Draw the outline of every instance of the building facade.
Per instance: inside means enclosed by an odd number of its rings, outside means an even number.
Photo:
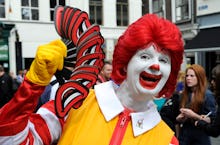
[[[189,63],[196,63],[200,64],[206,68],[206,72],[208,77],[210,78],[211,76],[211,71],[212,69],[215,65],[220,63],[220,43],[219,39],[220,29],[220,9],[219,4],[220,6],[220,1],[218,0],[197,0],[196,9],[196,13],[198,28],[198,33],[193,39],[189,40],[186,41],[185,50],[186,55],[187,53]]]
[[[195,41],[205,29],[218,29],[220,23],[217,19],[220,15],[220,8],[216,7],[220,4],[219,0],[148,0],[47,0],[0,0],[0,64],[3,64],[9,70],[16,72],[21,69],[27,69],[30,65],[34,57],[38,46],[49,42],[55,39],[60,39],[55,29],[53,18],[54,9],[56,5],[66,5],[78,8],[89,13],[91,23],[95,23],[100,25],[102,34],[105,39],[104,48],[107,60],[112,60],[112,54],[116,43],[119,36],[123,33],[127,26],[142,16],[147,13],[155,13],[177,24],[182,32],[186,45],[185,54],[186,58],[183,64],[183,70],[187,63],[197,63],[201,64],[205,67],[209,66],[210,68],[214,65],[214,61],[210,62],[209,57],[215,55],[217,61],[218,59],[220,50],[218,46],[210,46],[203,47],[191,45],[197,43]],[[209,50],[210,47],[212,51]]]
[[[54,26],[53,15],[54,9],[56,5],[66,5],[79,8],[84,11],[88,12],[92,23],[96,23],[100,25],[102,34],[105,39],[104,48],[106,55],[106,60],[111,60],[114,46],[117,41],[118,37],[123,33],[127,25],[131,23],[142,16],[140,7],[142,3],[141,0],[130,0],[126,1],[122,0],[102,0],[51,0],[47,1],[43,0],[0,0],[0,63],[8,70],[16,72],[21,69],[28,69],[29,66],[34,57],[38,46],[49,42],[55,39],[60,39],[56,31]],[[132,6],[132,8],[128,7]]]

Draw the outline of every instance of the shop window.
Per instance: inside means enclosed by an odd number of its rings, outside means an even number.
[[[117,7],[117,26],[127,26],[128,24],[128,4],[127,0],[117,0],[116,9]]]
[[[21,0],[21,8],[22,20],[39,20],[39,5],[38,0]]]
[[[56,6],[58,5],[65,6],[65,0],[50,0],[50,20],[53,21],[54,21],[54,11]]]
[[[0,0],[0,18],[5,18],[5,0]]]
[[[176,21],[177,23],[179,22],[183,22],[191,20],[191,0],[176,0],[175,3],[176,8],[175,6]]]
[[[102,25],[103,22],[101,21],[103,20],[102,17],[104,16],[102,16],[103,14],[102,9],[103,9],[102,5],[102,1],[100,0],[90,0],[89,2],[89,6],[90,20],[92,24],[97,24]]]

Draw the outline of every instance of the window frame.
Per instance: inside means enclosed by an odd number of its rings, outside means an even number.
[[[142,16],[148,13],[149,13],[149,1],[147,0],[142,0]]]
[[[181,23],[191,21],[192,17],[192,2],[191,0],[175,0],[175,22],[177,23]],[[186,12],[188,13],[184,13],[185,14],[187,15],[183,15],[183,14],[183,12],[181,8],[185,8],[183,7],[186,6],[188,11]],[[177,2],[179,1],[179,2],[181,1],[182,3],[178,5]],[[179,11],[181,12],[178,12],[177,11],[178,7],[179,8],[181,9]],[[178,18],[176,17],[180,17],[178,21]],[[183,3],[183,2],[187,2],[188,3]],[[178,13],[179,13],[181,15],[179,16]],[[187,18],[184,18],[185,17]]]
[[[129,22],[129,18],[128,14],[129,16],[129,11],[128,0],[126,0],[126,3],[125,0],[117,0],[116,5],[116,14],[117,26],[128,26]],[[127,10],[126,14],[125,14],[124,9],[125,7]],[[120,10],[118,10],[118,5],[120,8]],[[120,11],[120,14],[117,13]],[[126,15],[125,17],[124,14]]]
[[[2,13],[0,13],[0,19],[5,19],[6,17],[6,13],[5,0],[2,1],[3,3],[4,4],[0,3],[0,9],[2,9]],[[0,10],[0,12],[1,12],[1,11]]]
[[[49,7],[50,11],[50,21],[53,22],[54,20],[54,15],[55,7],[57,6],[60,5],[65,6],[66,4],[65,0],[55,0],[56,2],[56,5],[54,5],[54,7],[51,7],[51,1],[55,1],[53,0],[50,0],[50,9]],[[61,4],[60,2],[61,1],[65,4]]]
[[[22,0],[21,1],[21,19],[25,21],[39,21],[40,17],[39,19],[39,0],[34,0],[37,1],[37,6],[32,6],[32,0],[26,0],[28,1],[28,5],[27,6],[23,6],[22,4]],[[25,16],[23,12],[24,12],[25,8],[27,11],[25,12],[29,13],[28,16],[30,16],[26,19],[23,17]],[[33,11],[34,9],[37,13],[37,17],[38,15],[37,19],[33,19],[34,14],[33,16]]]
[[[150,0],[149,3],[149,12],[153,14],[156,14],[160,17],[166,18],[166,1],[164,0]],[[157,3],[155,2],[159,2],[158,5],[159,10],[158,8],[158,10],[154,10],[154,3]],[[162,4],[160,7],[160,2],[162,2]]]
[[[90,19],[91,23],[96,24],[103,25],[103,7],[102,0],[99,1],[95,0],[90,0],[89,3],[89,9]],[[97,10],[100,8],[101,8],[101,10]],[[94,15],[92,12],[93,9]],[[98,12],[101,11],[100,13]],[[100,16],[100,21],[99,19]]]

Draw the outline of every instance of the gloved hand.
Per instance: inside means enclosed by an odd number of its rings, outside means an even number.
[[[40,86],[44,86],[48,85],[52,77],[57,70],[62,70],[63,66],[64,57],[66,57],[67,53],[67,49],[64,43],[60,40],[57,40],[53,41],[48,44],[43,45],[38,47],[38,49],[34,60],[31,65],[30,69],[27,73],[26,76],[28,79],[30,81],[35,84],[42,85]]]

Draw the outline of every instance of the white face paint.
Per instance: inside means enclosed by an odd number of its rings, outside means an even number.
[[[130,92],[131,90],[134,98],[135,96],[137,100],[146,100],[147,98],[156,96],[161,90],[164,86],[168,79],[171,71],[171,60],[169,55],[161,52],[156,51],[156,46],[152,44],[147,48],[137,51],[137,52],[131,59],[127,67],[127,81]],[[144,96],[145,98],[142,97]]]

